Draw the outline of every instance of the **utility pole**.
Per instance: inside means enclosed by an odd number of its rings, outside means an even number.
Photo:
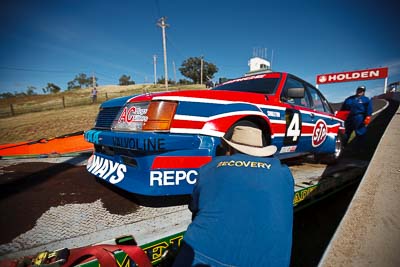
[[[201,56],[201,65],[200,70],[201,68],[200,75],[200,82],[201,86],[203,83],[203,56]]]
[[[157,57],[156,55],[153,55],[153,59],[154,71],[154,85],[158,84],[157,83],[157,79],[156,76],[157,78],[156,71]]]
[[[166,41],[165,28],[168,27],[169,27],[169,25],[165,23],[166,18],[164,17],[162,17],[157,25],[161,27],[162,29],[163,46],[164,58],[164,67],[165,85],[167,92],[168,90],[168,77],[167,60]]]
[[[172,62],[173,64],[174,77],[175,85],[177,83],[176,72],[175,62],[174,61]]]
[[[93,71],[92,78],[92,84],[93,88],[96,87],[95,79],[95,75]]]

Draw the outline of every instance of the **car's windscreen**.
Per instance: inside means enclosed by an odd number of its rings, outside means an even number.
[[[232,91],[251,92],[265,94],[274,94],[280,79],[278,78],[259,78],[257,79],[246,79],[234,81],[233,82],[229,81],[219,86],[214,87],[212,90],[227,90]]]

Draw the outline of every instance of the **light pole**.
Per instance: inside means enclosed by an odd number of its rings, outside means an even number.
[[[156,77],[157,77],[156,73],[156,69],[157,57],[156,55],[153,55],[153,59],[154,71],[154,85],[158,84],[157,83]]]
[[[167,27],[169,27],[169,25],[165,23],[166,18],[164,17],[162,17],[159,21],[157,25],[161,27],[162,29],[163,46],[164,58],[164,67],[165,85],[167,91],[168,89],[168,77],[167,60],[166,44],[166,40],[165,29]]]

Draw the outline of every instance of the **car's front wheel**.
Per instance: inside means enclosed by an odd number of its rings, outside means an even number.
[[[343,135],[339,134],[338,133],[335,144],[335,149],[334,153],[328,154],[315,154],[314,157],[315,161],[318,162],[328,164],[332,164],[336,162],[340,157],[343,153],[344,148]]]

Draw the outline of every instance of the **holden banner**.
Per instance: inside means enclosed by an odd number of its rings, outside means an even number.
[[[388,72],[388,67],[382,67],[384,68],[379,68],[359,70],[343,72],[332,73],[324,74],[320,74],[316,76],[316,82],[317,88],[321,84],[335,83],[344,82],[349,82],[365,80],[385,79],[384,92],[386,92]]]

